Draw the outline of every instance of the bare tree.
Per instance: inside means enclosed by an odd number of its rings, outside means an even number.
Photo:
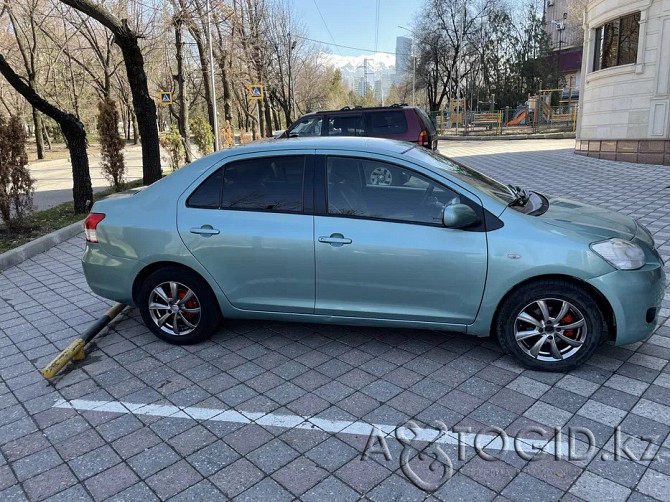
[[[86,132],[83,125],[78,118],[57,108],[36,93],[20,76],[16,74],[1,54],[0,56],[0,72],[14,89],[18,92],[34,107],[57,122],[60,126],[63,134],[66,138],[71,160],[73,177],[73,190],[74,210],[77,214],[87,212],[93,200],[93,196],[87,152]]]
[[[128,19],[119,19],[105,8],[88,0],[60,0],[64,3],[78,10],[99,22],[114,34],[114,42],[118,45],[122,52],[126,68],[126,72],[133,98],[134,111],[137,117],[139,131],[142,142],[143,182],[148,185],[161,178],[160,151],[156,118],[156,106],[149,93],[143,55],[138,42],[139,35],[129,27]]]
[[[28,85],[33,91],[37,92],[38,55],[39,49],[38,38],[39,22],[36,18],[39,0],[30,0],[25,4],[21,4],[22,14],[19,19],[14,10],[14,4],[9,0],[5,0],[3,10],[7,12],[15,35],[16,43],[25,67]],[[32,115],[38,159],[44,159],[44,143],[42,118],[37,109],[33,106]]]

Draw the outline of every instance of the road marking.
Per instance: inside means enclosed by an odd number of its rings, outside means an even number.
[[[556,441],[544,439],[520,438],[516,441],[512,436],[505,441],[498,435],[475,433],[457,433],[450,430],[445,434],[435,429],[430,428],[410,430],[405,427],[383,424],[373,424],[357,421],[333,420],[310,416],[290,415],[197,407],[179,407],[172,405],[145,404],[120,401],[99,401],[79,399],[69,400],[60,399],[53,404],[54,408],[151,416],[249,424],[254,423],[259,425],[291,429],[313,430],[318,429],[331,434],[347,434],[369,436],[376,428],[385,435],[394,436],[396,429],[411,441],[420,441],[456,445],[461,444],[472,447],[476,445],[482,449],[515,451],[515,447],[531,455],[540,450],[544,453],[552,455],[556,452]],[[558,442],[558,452],[568,451],[567,443]]]

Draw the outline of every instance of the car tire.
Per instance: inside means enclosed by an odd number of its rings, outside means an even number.
[[[499,309],[495,324],[495,332],[503,349],[524,366],[536,370],[565,372],[574,369],[590,358],[605,338],[606,330],[606,321],[597,303],[586,290],[568,281],[554,280],[543,280],[527,284],[511,292],[503,301]]]
[[[168,266],[151,273],[142,283],[137,296],[137,304],[145,324],[159,338],[169,343],[180,345],[198,343],[210,337],[219,326],[221,319],[221,312],[216,298],[207,282],[196,274],[180,267]],[[174,329],[175,321],[177,329]]]

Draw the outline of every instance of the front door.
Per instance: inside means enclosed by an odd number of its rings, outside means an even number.
[[[400,166],[363,158],[332,156],[325,158],[325,176],[327,181],[325,214],[315,216],[316,292],[316,314],[439,322],[455,324],[469,324],[475,320],[483,293],[487,269],[487,251],[486,234],[482,229],[462,230],[445,228],[441,223],[442,208],[447,204],[459,202],[468,204],[481,214],[482,209],[479,205],[425,176]],[[401,185],[376,184],[368,173],[377,170],[406,174]]]
[[[232,305],[240,309],[279,312],[313,313],[315,293],[313,218],[310,208],[304,207],[303,188],[306,183],[311,186],[311,156],[286,155],[230,162],[216,171],[193,192],[181,200],[178,213],[178,228],[181,237],[192,254],[213,276]]]

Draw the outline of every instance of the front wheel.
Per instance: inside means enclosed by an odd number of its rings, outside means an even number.
[[[520,363],[532,369],[551,371],[567,371],[575,368],[590,358],[603,340],[605,331],[605,322],[603,314],[591,295],[581,288],[567,281],[547,280],[526,285],[513,292],[503,301],[497,317],[496,330],[501,346]]]
[[[169,266],[158,270],[147,277],[142,283],[137,300],[139,310],[146,325],[162,340],[179,345],[196,343],[207,339],[216,329],[220,322],[221,314],[217,301],[208,284],[197,275],[182,268]]]

